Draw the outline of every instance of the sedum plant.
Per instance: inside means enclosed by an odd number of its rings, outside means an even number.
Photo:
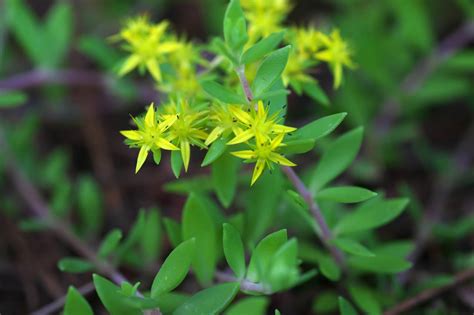
[[[286,26],[285,20],[293,5],[287,0],[230,0],[223,22],[223,37],[214,38],[204,44],[195,43],[173,32],[167,21],[155,24],[145,15],[127,20],[119,33],[109,38],[128,54],[117,67],[118,74],[124,76],[136,71],[154,81],[161,94],[160,100],[147,106],[143,114],[132,118],[132,126],[121,131],[126,144],[137,151],[136,173],[153,161],[157,165],[167,158],[177,180],[166,185],[166,190],[187,196],[180,221],[160,217],[158,210],[142,211],[125,237],[119,229],[109,232],[100,245],[95,262],[73,257],[62,259],[58,267],[67,272],[94,272],[93,282],[101,302],[110,314],[266,314],[270,296],[303,285],[318,287],[324,278],[346,288],[344,298],[330,288],[314,296],[314,309],[318,312],[330,312],[337,308],[341,314],[355,314],[357,309],[370,314],[379,314],[384,306],[393,302],[379,298],[380,275],[397,273],[411,267],[405,259],[412,246],[406,241],[380,242],[375,230],[395,219],[405,208],[407,200],[401,198],[389,199],[365,188],[349,185],[332,185],[333,180],[346,170],[357,155],[363,139],[363,128],[356,128],[336,137],[328,137],[344,120],[346,113],[336,113],[302,125],[285,122],[288,105],[288,96],[293,93],[306,97],[323,106],[329,106],[329,99],[312,74],[317,67],[328,67],[332,74],[334,90],[342,86],[344,69],[355,67],[350,47],[336,29],[326,32],[310,26]],[[130,282],[109,270],[111,266],[151,267],[156,275],[150,285]],[[92,309],[79,291],[70,287],[63,312],[68,315],[93,314]],[[173,248],[159,268],[155,266],[162,225]],[[199,149],[203,167],[210,168],[209,175],[179,178],[185,172],[195,167],[193,160]],[[299,168],[300,176],[294,170],[303,153],[310,160],[308,168]],[[311,162],[318,143],[323,144],[320,157]],[[198,285],[191,285],[194,278]]]

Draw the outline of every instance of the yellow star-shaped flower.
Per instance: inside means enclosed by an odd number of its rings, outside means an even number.
[[[265,108],[262,101],[258,101],[258,108],[256,109],[252,106],[248,107],[248,111],[243,110],[242,107],[236,106],[230,106],[229,108],[231,112],[243,127],[243,130],[239,131],[234,138],[226,144],[231,145],[242,143],[254,138],[255,138],[257,143],[264,143],[271,139],[269,138],[275,135],[288,133],[297,129],[295,128],[286,126],[277,123],[277,117],[278,113],[273,114],[271,117],[268,117],[268,107]]]
[[[250,162],[256,162],[251,181],[252,186],[256,181],[262,174],[265,168],[273,169],[273,163],[285,166],[297,166],[289,160],[279,153],[275,152],[279,146],[283,145],[282,141],[285,135],[284,134],[280,134],[272,140],[261,143],[257,141],[255,146],[253,150],[246,150],[231,152],[231,154],[239,158],[241,158]]]
[[[127,143],[132,147],[140,147],[140,149],[137,160],[135,173],[137,173],[143,165],[147,157],[150,150],[157,155],[161,154],[161,149],[170,150],[179,150],[179,148],[172,144],[164,135],[168,128],[175,122],[176,118],[175,116],[170,116],[158,121],[155,112],[153,103],[151,103],[143,120],[139,119],[133,119],[139,130],[127,130],[121,131],[121,134],[127,138]]]

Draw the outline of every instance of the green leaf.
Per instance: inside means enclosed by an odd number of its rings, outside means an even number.
[[[268,298],[264,297],[249,297],[240,300],[236,303],[230,306],[224,315],[266,315],[266,309],[269,303]]]
[[[326,313],[334,312],[338,307],[338,297],[335,292],[327,290],[326,290],[317,295],[317,296],[313,304],[313,310],[315,314]]]
[[[43,64],[45,56],[45,49],[49,46],[42,43],[43,37],[42,28],[32,10],[25,4],[23,0],[7,0],[6,5],[9,8],[6,10],[8,23],[17,41],[33,63],[39,66]]]
[[[355,158],[361,146],[363,134],[363,128],[359,127],[348,132],[341,136],[329,146],[322,156],[312,176],[312,180],[310,186],[311,191],[318,191],[328,183],[335,178],[345,170]]]
[[[93,277],[93,281],[98,295],[103,304],[107,310],[111,315],[142,315],[143,313],[138,307],[132,306],[127,303],[126,296],[120,293],[120,288],[108,280],[94,273]]]
[[[218,159],[225,152],[227,148],[226,144],[228,140],[227,138],[219,138],[211,144],[201,165],[202,167],[210,165],[212,163]]]
[[[120,60],[120,55],[117,50],[107,43],[104,38],[96,35],[84,35],[79,39],[79,43],[78,48],[82,53],[86,55],[93,60],[98,64],[105,69],[112,69]]]
[[[329,106],[330,102],[328,97],[324,91],[319,85],[316,81],[312,81],[304,83],[302,87],[306,95],[310,96],[313,100],[319,103],[324,106]]]
[[[63,315],[94,315],[91,307],[85,298],[72,286],[70,286],[67,294],[64,308]]]
[[[260,241],[254,250],[252,254],[248,268],[247,275],[248,280],[255,282],[259,282],[262,276],[267,270],[269,266],[274,255],[278,250],[287,240],[287,231],[284,229],[268,235]]]
[[[326,200],[338,202],[343,203],[354,203],[361,202],[374,197],[378,194],[376,193],[364,188],[353,186],[343,186],[339,187],[335,187],[327,188],[322,190],[317,193],[317,200]]]
[[[164,218],[163,222],[169,239],[173,247],[177,247],[182,241],[182,229],[180,224],[176,221],[172,219],[168,218]]]
[[[403,198],[397,198],[399,199],[381,200],[376,200],[373,202],[367,202],[363,204],[354,211],[344,216],[338,223],[334,229],[334,232],[338,235],[343,235],[361,231],[373,229],[383,225],[393,220],[402,213],[408,203],[408,200]]]
[[[245,275],[246,270],[245,261],[245,256],[244,247],[239,231],[231,225],[227,223],[224,223],[223,228],[223,247],[226,260],[229,265],[237,277],[237,278],[242,279]]]
[[[275,315],[281,315],[280,311],[277,309],[275,311]]]
[[[156,298],[165,293],[167,293],[175,289],[185,278],[188,272],[195,253],[195,239],[192,238],[180,244],[168,255],[154,279],[151,290],[151,297]]]
[[[187,240],[191,238],[196,238],[196,246],[199,250],[199,254],[194,257],[192,265],[195,273],[199,281],[202,285],[209,285],[213,278],[217,262],[218,251],[217,246],[218,242],[217,237],[217,229],[216,224],[208,208],[205,205],[207,204],[201,198],[194,194],[191,194],[188,199],[184,207],[182,222],[182,231],[183,239]]]
[[[181,152],[177,150],[173,150],[172,152],[171,150],[171,166],[173,173],[177,179],[178,178],[179,178],[182,168],[183,164],[181,154]]]
[[[279,32],[277,33],[272,33],[267,37],[261,40],[246,50],[243,54],[241,58],[241,63],[246,65],[255,62],[259,60],[272,51],[279,45],[283,38],[286,32]]]
[[[182,293],[177,293],[171,292],[173,293],[166,293],[161,295],[157,300],[159,304],[159,308],[162,313],[165,314],[170,314],[187,300],[189,299],[189,295],[186,295]]]
[[[4,92],[0,92],[0,109],[17,107],[18,106],[23,104],[28,100],[28,96],[24,93],[19,91],[2,91]]]
[[[219,200],[226,209],[231,205],[234,198],[237,187],[238,174],[240,167],[242,163],[237,159],[229,154],[223,155],[213,163],[211,169],[212,173],[212,180],[214,187],[216,193]]]
[[[309,209],[307,204],[300,194],[292,190],[287,190],[287,193],[295,207],[295,209],[305,222],[317,233],[319,233],[319,229],[314,219],[310,213],[309,214]]]
[[[146,263],[152,263],[159,257],[161,249],[162,235],[163,234],[160,215],[158,210],[156,208],[149,210],[145,223],[144,228],[142,232],[141,239],[142,257]]]
[[[122,237],[122,233],[120,229],[115,229],[111,231],[110,231],[105,238],[101,244],[98,250],[98,256],[102,258],[105,258],[113,252],[118,246]]]
[[[224,103],[231,104],[245,104],[247,103],[246,99],[242,96],[225,87],[218,83],[213,81],[202,81],[201,85],[205,92],[209,94],[212,97]]]
[[[265,280],[270,286],[273,292],[280,291],[292,287],[297,282],[299,277],[298,262],[298,247],[297,240],[293,238],[280,247],[276,253],[271,258],[268,270],[265,269]]]
[[[381,306],[376,296],[373,291],[368,288],[364,286],[358,285],[350,285],[349,290],[350,294],[357,305],[361,309],[368,314],[373,315],[381,314],[382,312]]]
[[[340,314],[343,315],[357,315],[357,313],[351,304],[344,299],[343,297],[339,297],[339,304]]]
[[[330,115],[316,120],[298,129],[290,136],[286,137],[285,144],[286,142],[290,143],[294,141],[312,140],[313,147],[315,141],[329,134],[336,129],[339,124],[343,121],[347,114],[346,112]]]
[[[203,290],[197,293],[179,307],[173,312],[173,315],[212,315],[219,314],[226,306],[230,304],[238,292],[241,283],[235,282],[230,283],[220,284]]]
[[[232,64],[236,66],[238,65],[238,61],[236,57],[226,44],[219,38],[214,38],[211,43],[211,47],[219,54],[225,56]]]
[[[372,252],[358,242],[354,240],[350,239],[344,239],[340,238],[334,240],[335,245],[345,252],[358,256],[371,257],[376,256]]]
[[[71,5],[65,2],[57,1],[53,7],[49,10],[44,27],[43,39],[47,44],[48,49],[47,59],[45,61],[50,67],[58,66],[64,59],[69,48],[72,35],[73,15]]]
[[[287,64],[289,53],[291,48],[290,46],[286,46],[279,49],[270,54],[265,58],[260,66],[257,71],[256,76],[252,85],[252,89],[257,99],[264,93],[269,90],[272,86],[280,77]]]
[[[19,226],[20,229],[25,232],[31,232],[44,231],[51,228],[49,224],[46,220],[42,219],[34,218],[30,218],[32,219],[24,219],[20,221]]]
[[[97,233],[100,229],[102,225],[103,219],[102,194],[99,187],[93,178],[89,176],[81,176],[78,183],[77,199],[78,205],[79,215],[81,219],[81,224],[82,228],[86,234]]]
[[[141,209],[127,236],[120,246],[116,249],[116,255],[119,262],[129,251],[139,240],[142,234],[145,224],[145,212]]]
[[[82,273],[90,271],[94,269],[94,265],[91,263],[85,260],[79,258],[71,257],[66,257],[61,259],[58,263],[58,267],[62,272],[77,273]]]
[[[339,280],[341,275],[341,271],[334,260],[331,257],[327,256],[322,256],[318,258],[319,266],[321,273],[327,278],[332,281],[337,281]]]
[[[374,250],[375,257],[352,256],[348,260],[349,265],[357,269],[368,272],[386,274],[394,274],[399,273],[408,269],[413,265],[403,257],[381,253]]]
[[[285,183],[282,173],[279,169],[275,169],[272,174],[266,171],[252,187],[249,192],[245,197],[246,204],[245,213],[246,230],[244,234],[247,242],[252,246],[265,235],[266,231],[273,225],[276,211],[280,203],[281,197],[284,192],[283,188]]]
[[[153,159],[156,165],[159,165],[161,161],[162,154],[162,150],[158,149],[152,149],[152,151]]]
[[[225,13],[223,27],[224,31],[224,35],[225,41],[229,48],[239,54],[244,46],[248,40],[248,36],[246,26],[246,22],[245,18],[244,13],[240,5],[240,0],[231,0],[229,4]]]

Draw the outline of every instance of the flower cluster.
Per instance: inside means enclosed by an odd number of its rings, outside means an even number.
[[[156,24],[151,23],[146,15],[127,20],[123,28],[120,33],[111,37],[113,41],[124,42],[123,49],[129,53],[129,55],[122,64],[118,72],[122,76],[137,68],[142,74],[146,69],[158,85],[158,89],[173,96],[175,91],[180,91],[179,95],[184,95],[188,97],[193,97],[199,94],[200,90],[196,73],[197,65],[204,63],[197,48],[191,43],[182,38],[179,38],[168,30],[169,23],[166,20]],[[165,64],[172,66],[163,69]]]
[[[353,68],[354,65],[351,59],[351,52],[346,42],[341,38],[339,30],[335,29],[328,35],[321,32],[311,27],[305,28],[294,28],[290,33],[288,41],[294,48],[289,57],[288,63],[283,75],[283,79],[285,86],[291,85],[295,90],[300,91],[302,84],[315,80],[307,72],[320,62],[325,62],[329,65],[334,77],[334,88],[338,88],[342,84],[343,71],[343,67]]]
[[[180,150],[182,160],[186,171],[189,165],[192,145],[205,149],[218,139],[225,139],[227,146],[246,146],[245,150],[230,152],[235,156],[243,159],[247,162],[256,162],[251,182],[252,186],[266,168],[273,169],[273,163],[289,166],[296,166],[277,151],[284,145],[283,140],[285,135],[297,129],[279,124],[278,113],[269,115],[269,109],[259,100],[256,109],[254,105],[216,104],[205,108],[199,105],[192,106],[186,101],[173,101],[165,105],[157,112],[152,103],[149,107],[145,116],[133,119],[138,129],[120,131],[127,138],[126,142],[130,147],[139,148],[139,152],[136,165],[136,173],[142,167],[151,150],[156,164],[161,162],[161,150]]]
[[[268,36],[272,33],[279,31],[283,28],[283,22],[291,9],[291,5],[289,0],[275,0],[271,1],[265,0],[242,0],[241,5],[245,12],[246,17],[249,23],[249,27],[248,31],[249,35],[249,44],[256,42],[259,38]]]

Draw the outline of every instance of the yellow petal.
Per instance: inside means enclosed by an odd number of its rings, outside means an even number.
[[[262,100],[258,101],[258,110],[257,114],[260,119],[265,120],[266,118],[266,113],[264,105],[262,101],[260,101]]]
[[[135,173],[139,173],[138,172],[141,168],[146,160],[148,153],[150,149],[148,146],[142,146],[140,149],[137,160]]]
[[[190,145],[188,141],[186,139],[185,141],[181,141],[180,145],[182,158],[185,170],[187,172],[190,160]]]
[[[242,132],[237,135],[226,144],[228,145],[232,145],[244,142],[254,137],[254,133],[252,129],[248,129],[248,130]]]
[[[248,160],[249,159],[255,158],[255,154],[254,151],[250,150],[243,150],[241,151],[231,152],[231,154],[239,158]]]
[[[315,56],[316,58],[323,61],[329,62],[334,60],[334,56],[330,50],[325,50],[315,54]]]
[[[159,128],[161,132],[163,132],[167,130],[169,128],[176,122],[177,118],[177,116],[175,115],[163,115],[164,120],[163,121],[159,123]]]
[[[156,59],[152,58],[154,59],[149,59],[146,63],[147,68],[151,74],[154,79],[158,82],[161,82],[162,80],[161,71],[158,63]]]
[[[252,124],[252,118],[248,113],[243,110],[238,106],[229,106],[229,109],[230,111],[234,116],[236,118],[243,123],[248,125]]]
[[[284,137],[284,135],[283,133],[278,135],[271,141],[271,145],[270,146],[272,150],[274,150],[279,147]]]
[[[140,64],[141,60],[141,58],[137,55],[130,55],[132,56],[128,57],[122,65],[118,72],[119,76],[122,76],[128,73],[134,69]]]
[[[277,153],[273,152],[271,153],[270,154],[269,159],[273,162],[274,162],[280,165],[289,166],[296,166],[296,164],[292,162],[283,156]]]
[[[252,177],[251,184],[251,187],[261,175],[262,174],[265,167],[265,161],[260,159],[256,163]]]
[[[119,132],[127,138],[131,140],[141,140],[142,138],[141,133],[135,130],[124,130]]]
[[[160,45],[157,50],[159,54],[160,53],[163,54],[172,52],[180,48],[181,46],[181,44],[180,43],[172,42],[167,42],[160,44]]]
[[[160,137],[155,142],[158,147],[167,150],[179,150],[179,148],[172,144],[172,143],[165,139]]]
[[[283,125],[275,124],[274,123],[271,130],[276,133],[287,133],[292,132],[298,129],[296,128]]]
[[[223,133],[225,129],[221,127],[218,126],[213,129],[207,138],[205,142],[206,147],[207,146],[212,143]]]
[[[155,124],[155,116],[154,103],[151,103],[147,111],[145,118],[145,125],[148,127],[153,127]]]

